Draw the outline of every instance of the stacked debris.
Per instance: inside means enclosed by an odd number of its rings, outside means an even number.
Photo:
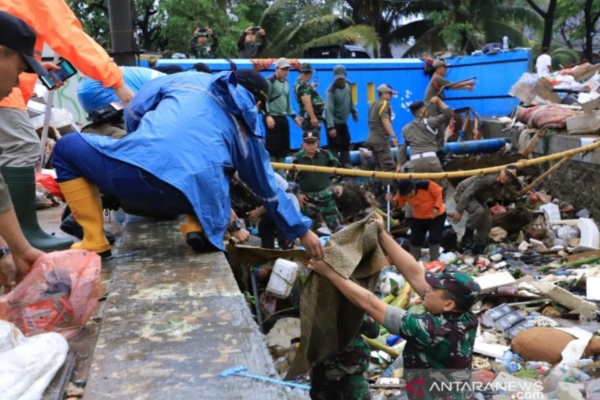
[[[600,64],[592,65],[585,62],[541,77],[534,74],[524,73],[508,94],[518,98],[523,102],[523,106],[517,109],[516,119],[531,129],[544,129],[551,128],[565,130],[571,135],[590,134],[600,134]]]

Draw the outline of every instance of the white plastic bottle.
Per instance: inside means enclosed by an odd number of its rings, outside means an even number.
[[[502,47],[503,51],[508,51],[509,49],[509,40],[507,36],[504,36],[502,42]]]

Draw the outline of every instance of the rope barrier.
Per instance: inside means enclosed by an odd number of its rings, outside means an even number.
[[[509,164],[493,167],[472,170],[443,172],[437,173],[396,173],[377,171],[370,171],[342,168],[336,168],[293,164],[281,163],[271,163],[274,169],[282,169],[296,171],[303,171],[325,173],[348,176],[363,177],[386,179],[421,179],[438,180],[442,179],[466,177],[496,173],[502,170]],[[528,166],[537,165],[550,161],[572,156],[576,154],[588,152],[600,147],[600,140],[595,142],[581,147],[529,160],[517,162],[511,164],[521,168]]]

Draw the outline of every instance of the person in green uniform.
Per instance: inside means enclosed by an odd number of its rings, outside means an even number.
[[[191,52],[191,56],[194,58],[205,59],[209,59],[216,58],[216,53],[218,46],[218,38],[210,28],[197,28],[194,32],[192,39],[190,40]]]
[[[466,385],[470,380],[475,338],[477,334],[478,319],[470,310],[477,300],[481,289],[472,276],[462,272],[445,272],[437,274],[430,272],[424,272],[422,266],[385,231],[383,218],[377,215],[375,219],[379,226],[379,240],[382,247],[397,268],[418,295],[422,297],[426,314],[415,314],[393,306],[377,298],[373,293],[335,271],[323,260],[310,259],[308,267],[330,281],[352,303],[363,310],[377,322],[387,328],[389,332],[400,336],[407,341],[402,356],[408,398],[412,400],[470,399],[472,394]],[[451,390],[444,384],[451,382]]]
[[[265,147],[269,153],[272,162],[285,162],[285,158],[290,151],[290,129],[288,119],[290,116],[299,127],[301,124],[301,119],[294,112],[291,107],[290,94],[290,88],[287,78],[290,68],[289,60],[285,58],[279,58],[275,64],[275,73],[267,79],[269,90],[266,104],[264,121],[266,129]],[[276,171],[283,176],[285,176],[284,171]]]
[[[342,228],[342,217],[336,205],[331,188],[331,175],[308,171],[300,171],[292,170],[288,178],[289,182],[294,182],[298,184],[299,188],[298,198],[303,214],[309,217],[313,222],[312,229],[317,230],[321,225],[321,220],[325,223],[331,232],[335,232]],[[319,143],[318,134],[311,131],[303,132],[303,148],[293,156],[292,163],[299,165],[308,165],[326,167],[341,167],[340,162],[327,150],[319,148]]]
[[[363,400],[370,399],[369,390],[369,385],[365,376],[368,369],[371,349],[361,335],[374,339],[379,336],[380,326],[370,317],[365,315],[360,330],[347,347],[328,357],[311,369],[310,376],[311,387],[310,394],[312,400]]]
[[[296,82],[294,89],[295,96],[299,106],[300,111],[300,115],[303,119],[302,124],[302,129],[304,133],[310,131],[318,135],[324,111],[324,103],[321,97],[317,91],[317,82],[311,82],[313,76],[314,70],[310,62],[301,64],[299,79]]]
[[[345,67],[341,65],[333,67],[334,81],[327,90],[326,95],[326,105],[325,114],[327,137],[328,148],[341,162],[347,168],[351,168],[350,155],[350,149],[351,137],[347,122],[348,117],[351,113],[354,121],[358,122],[358,113],[353,102],[351,85],[347,80],[347,73]]]
[[[492,225],[492,223],[487,202],[498,195],[504,185],[511,183],[517,179],[518,170],[516,166],[512,165],[508,165],[505,169],[496,174],[480,175],[473,176],[460,182],[456,188],[454,196],[457,205],[452,218],[454,222],[460,222],[462,215],[467,210],[468,216],[465,232],[461,240],[461,251],[469,251],[476,255],[482,253],[485,249]]]
[[[472,80],[454,84],[445,78],[449,66],[442,58],[434,61],[432,65],[434,72],[426,89],[424,98],[425,102],[429,102],[433,97],[437,97],[443,101],[445,98],[445,90],[451,89],[454,90],[467,90],[472,91],[476,82]],[[436,137],[437,147],[437,154],[443,164],[444,158],[445,132],[448,125],[447,123],[439,128],[439,132]],[[431,103],[428,108],[429,115],[432,117],[442,114],[442,110],[439,104]]]
[[[390,102],[392,96],[394,92],[391,86],[382,83],[377,89],[380,97],[369,107],[369,133],[365,143],[367,148],[372,151],[377,163],[376,169],[381,171],[390,172],[394,172],[396,168],[389,142],[390,137],[394,147],[398,147],[398,141],[392,125],[393,113]]]

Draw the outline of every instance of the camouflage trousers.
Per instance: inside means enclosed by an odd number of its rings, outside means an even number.
[[[367,400],[371,398],[369,391],[369,386],[365,376],[369,364],[370,348],[364,340],[359,337],[354,339],[346,349],[331,356],[312,368],[311,373],[311,384],[310,397],[314,400]]]
[[[324,191],[303,193],[308,197],[308,201],[305,204],[302,213],[313,221],[312,229],[316,229],[320,227],[320,221],[323,220],[329,229],[334,233],[342,224],[342,217],[335,203],[332,192],[329,188]]]

